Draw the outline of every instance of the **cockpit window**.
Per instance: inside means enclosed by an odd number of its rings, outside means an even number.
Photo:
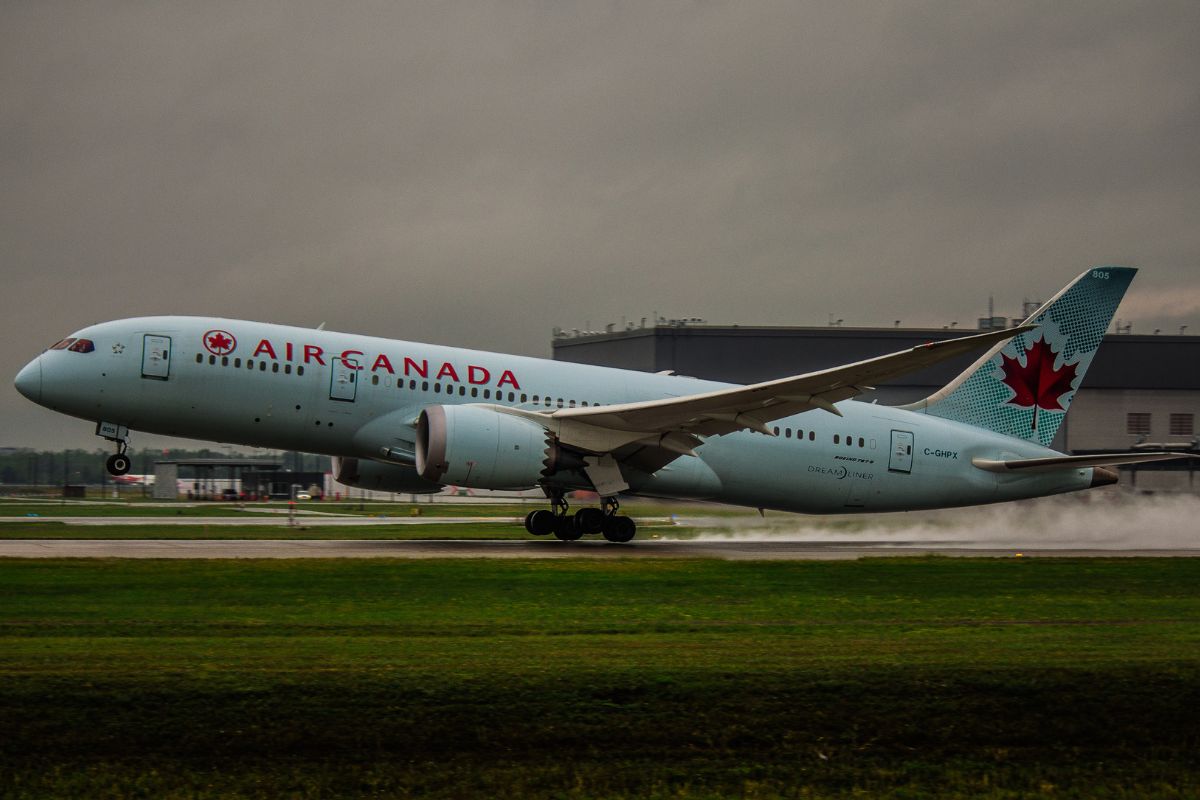
[[[61,350],[65,349],[75,342],[76,338],[65,338],[56,343],[49,348],[51,350]]]
[[[79,353],[87,353],[95,351],[94,344],[92,340],[80,338],[76,340],[66,348],[68,351]]]

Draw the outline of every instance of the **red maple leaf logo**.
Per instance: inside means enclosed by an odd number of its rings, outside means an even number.
[[[225,355],[233,351],[236,346],[236,340],[232,335],[225,331],[219,330],[210,330],[204,336],[204,343],[206,348],[212,353],[216,355]]]
[[[1036,431],[1037,409],[1065,411],[1059,402],[1060,397],[1071,390],[1077,371],[1077,364],[1065,364],[1057,370],[1053,367],[1057,356],[1044,339],[1038,339],[1026,352],[1026,362],[1023,367],[1018,360],[1001,353],[1004,375],[1002,382],[1011,387],[1016,394],[1006,402],[1021,407],[1032,407],[1034,411],[1032,428]]]

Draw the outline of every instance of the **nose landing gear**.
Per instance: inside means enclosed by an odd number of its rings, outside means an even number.
[[[636,533],[636,525],[631,518],[618,515],[619,503],[616,497],[601,498],[602,508],[587,507],[579,509],[572,515],[568,514],[569,506],[562,491],[552,491],[551,496],[551,510],[540,509],[528,513],[523,522],[528,533],[541,536],[552,534],[562,541],[575,541],[585,535],[600,533],[611,543],[626,543],[632,540]]]
[[[129,429],[125,426],[102,421],[97,424],[96,434],[109,441],[115,442],[117,446],[117,453],[106,460],[106,469],[112,476],[121,476],[127,474],[131,468],[131,460],[127,454],[129,439]]]

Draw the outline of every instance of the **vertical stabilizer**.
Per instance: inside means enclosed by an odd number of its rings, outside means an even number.
[[[903,407],[1049,446],[1057,431],[1121,300],[1135,274],[1136,268],[1110,266],[1088,270],[1031,315],[1025,323],[1039,326],[994,347],[948,385],[923,401]]]

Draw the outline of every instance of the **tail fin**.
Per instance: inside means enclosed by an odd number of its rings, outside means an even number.
[[[1112,266],[1088,270],[1036,311],[1025,323],[1039,326],[992,348],[952,382],[928,398],[904,407],[1049,446],[1057,431],[1112,318],[1137,269]]]

